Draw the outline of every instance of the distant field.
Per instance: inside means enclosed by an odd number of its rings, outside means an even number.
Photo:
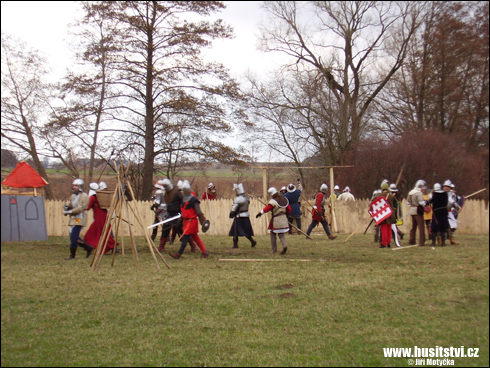
[[[116,254],[114,268],[110,264],[112,256],[104,256],[100,270],[95,272],[89,267],[91,259],[86,259],[80,249],[74,261],[64,261],[68,254],[68,238],[53,238],[45,242],[1,243],[2,311],[1,366],[291,366],[410,366],[409,358],[389,358],[384,356],[383,348],[478,348],[478,358],[450,358],[455,366],[489,367],[489,236],[458,236],[459,246],[437,247],[417,247],[395,250],[377,248],[370,237],[356,235],[344,244],[345,235],[331,242],[321,235],[307,241],[303,236],[287,235],[289,250],[285,256],[271,255],[269,236],[257,236],[258,246],[252,250],[248,241],[240,237],[239,250],[231,250],[231,237],[202,237],[212,256],[206,260],[199,260],[199,251],[192,255],[188,249],[179,262],[164,254],[170,269],[160,260],[158,269],[143,239],[136,238],[140,266],[135,267],[125,239],[126,257]],[[225,262],[221,259],[256,260],[249,262]],[[175,251],[179,245],[171,245],[167,251]]]

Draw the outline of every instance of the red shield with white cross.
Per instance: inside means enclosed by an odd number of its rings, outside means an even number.
[[[393,211],[391,207],[385,198],[386,197],[380,196],[371,202],[370,206],[370,210],[368,211],[371,216],[375,221],[377,225],[383,221],[387,218],[390,217]]]

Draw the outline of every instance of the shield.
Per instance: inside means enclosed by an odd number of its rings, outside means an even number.
[[[201,231],[204,233],[206,233],[209,229],[210,225],[210,221],[208,220],[206,220],[202,225]]]
[[[371,216],[375,221],[377,226],[383,221],[391,215],[393,211],[391,207],[387,201],[382,195],[372,201],[370,206],[370,210],[368,211]]]

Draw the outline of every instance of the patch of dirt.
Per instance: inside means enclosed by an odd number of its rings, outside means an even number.
[[[291,289],[295,287],[291,284],[282,284],[284,285],[279,285],[278,288],[281,289]]]
[[[295,294],[291,293],[284,293],[278,296],[275,297],[277,298],[294,298],[295,296]]]

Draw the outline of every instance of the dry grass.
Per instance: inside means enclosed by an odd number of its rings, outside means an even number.
[[[94,272],[80,250],[76,261],[64,261],[68,253],[67,238],[54,238],[47,242],[23,243],[2,243],[2,335],[1,342],[2,366],[407,366],[407,358],[383,358],[383,347],[480,347],[480,358],[455,358],[456,366],[489,366],[489,261],[488,236],[460,236],[461,246],[415,248],[393,251],[376,248],[371,236],[357,235],[344,244],[345,235],[329,242],[324,236],[315,236],[311,242],[300,236],[288,236],[289,250],[284,259],[308,259],[312,262],[219,262],[224,258],[282,259],[271,255],[268,236],[258,237],[257,249],[252,249],[245,239],[240,238],[240,249],[231,251],[231,237],[205,238],[212,257],[201,261],[198,254],[185,253],[179,262],[165,256],[172,269],[167,269],[161,261],[159,271],[142,239],[138,239],[140,265],[134,268],[131,257],[118,255],[114,267],[110,267],[110,256],[105,256],[99,272]]]

